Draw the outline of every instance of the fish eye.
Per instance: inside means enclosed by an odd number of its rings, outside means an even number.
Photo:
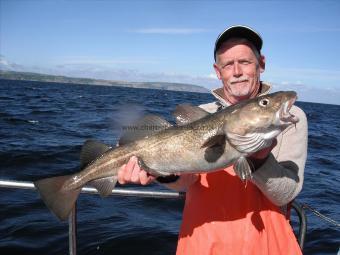
[[[270,102],[269,99],[265,98],[259,101],[259,105],[263,107],[266,107],[269,103]]]

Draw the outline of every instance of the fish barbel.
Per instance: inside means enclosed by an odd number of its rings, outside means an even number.
[[[101,195],[105,196],[111,193],[117,181],[117,173],[121,166],[127,163],[132,156],[137,156],[140,167],[153,176],[160,177],[184,173],[199,173],[216,171],[233,164],[235,172],[242,180],[251,179],[251,167],[248,163],[246,157],[272,144],[273,139],[287,127],[298,122],[298,118],[289,112],[296,99],[296,93],[292,91],[278,92],[243,101],[212,114],[205,111],[198,107],[186,105],[178,106],[174,113],[177,125],[173,126],[165,120],[157,116],[149,116],[138,122],[138,126],[122,136],[118,147],[111,148],[101,143],[94,141],[85,142],[81,154],[82,170],[75,174],[53,177],[39,180],[34,183],[47,207],[61,220],[65,220],[71,211],[82,187],[86,184],[96,187]],[[146,130],[151,126],[156,128]]]

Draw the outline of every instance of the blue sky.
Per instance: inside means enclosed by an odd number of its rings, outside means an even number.
[[[340,1],[199,1],[134,1],[92,1],[78,0],[73,1],[51,0],[0,0],[0,42],[1,68],[22,71],[31,71],[72,76],[132,81],[157,81],[180,82],[196,84],[211,88],[221,86],[212,69],[213,59],[213,47],[217,35],[227,27],[236,24],[244,24],[252,27],[259,32],[264,40],[263,53],[266,57],[266,70],[261,79],[274,83],[277,90],[293,89],[299,92],[300,100],[340,104]]]

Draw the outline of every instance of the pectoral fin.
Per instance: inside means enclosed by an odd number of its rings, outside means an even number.
[[[251,167],[249,164],[249,163],[245,157],[240,157],[236,162],[234,165],[234,170],[237,175],[242,181],[251,179],[252,178],[252,174]]]
[[[204,156],[206,161],[209,162],[215,162],[223,155],[225,148],[225,136],[224,134],[222,135],[217,135],[213,136],[206,141],[201,147],[201,148],[205,148],[205,152]]]
[[[206,140],[202,145],[201,148],[207,148],[209,147],[220,146],[225,144],[225,140],[226,138],[224,134],[220,134],[222,135],[215,135]]]

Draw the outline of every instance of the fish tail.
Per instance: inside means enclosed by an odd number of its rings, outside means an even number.
[[[67,190],[63,188],[64,183],[71,178],[70,174],[65,176],[61,176],[48,178],[39,180],[34,182],[35,187],[37,188],[39,192],[41,197],[48,208],[61,220],[66,220],[74,206],[77,199],[82,188]]]

